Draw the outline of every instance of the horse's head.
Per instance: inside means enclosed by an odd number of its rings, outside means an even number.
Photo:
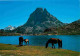
[[[58,39],[58,44],[59,48],[62,48],[62,40]]]

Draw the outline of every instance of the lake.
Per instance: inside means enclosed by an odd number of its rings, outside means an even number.
[[[45,46],[45,45],[48,40],[48,39],[53,38],[57,38],[62,40],[62,49],[65,49],[70,50],[80,52],[80,35],[44,35],[40,36],[23,36],[24,39],[29,39],[29,45],[36,46]],[[19,43],[19,37],[21,36],[0,36],[0,43],[7,44],[18,45]],[[55,47],[58,48],[58,44],[55,44]],[[49,47],[52,47],[51,43],[50,45],[49,43]],[[24,45],[26,44],[24,43],[23,43]]]

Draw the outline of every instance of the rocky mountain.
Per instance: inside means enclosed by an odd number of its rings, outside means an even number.
[[[60,22],[57,18],[51,15],[46,9],[38,8],[30,15],[30,16],[27,22],[23,25],[14,30],[14,32],[21,33],[32,34],[36,34],[44,32],[45,29],[53,27],[57,27],[56,28],[64,25],[64,23]]]
[[[59,34],[70,35],[80,35],[80,19],[78,20],[73,22],[63,27],[59,28]]]
[[[4,28],[4,30],[13,30],[17,27],[12,27],[10,24],[9,26]]]
[[[47,34],[51,34],[64,35],[80,35],[80,19],[78,20],[64,26],[57,28],[51,28],[45,29],[44,33]]]

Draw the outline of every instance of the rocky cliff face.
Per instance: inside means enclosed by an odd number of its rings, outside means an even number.
[[[55,17],[50,14],[46,9],[38,8],[30,15],[30,16],[27,22],[22,26],[18,27],[15,31],[17,32],[31,34],[35,34],[42,33],[45,29],[53,27],[57,27],[65,25],[61,22]]]

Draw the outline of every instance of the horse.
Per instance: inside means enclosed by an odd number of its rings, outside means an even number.
[[[27,39],[22,40],[26,43],[27,46],[27,41],[29,46],[29,40]]]
[[[54,49],[55,48],[54,44],[58,43],[58,48],[62,48],[62,40],[54,38],[50,38],[47,42],[46,44],[46,48],[47,48],[49,43],[52,43],[52,49],[53,47],[54,45]]]
[[[19,45],[22,46],[23,46],[23,37],[19,37]]]

